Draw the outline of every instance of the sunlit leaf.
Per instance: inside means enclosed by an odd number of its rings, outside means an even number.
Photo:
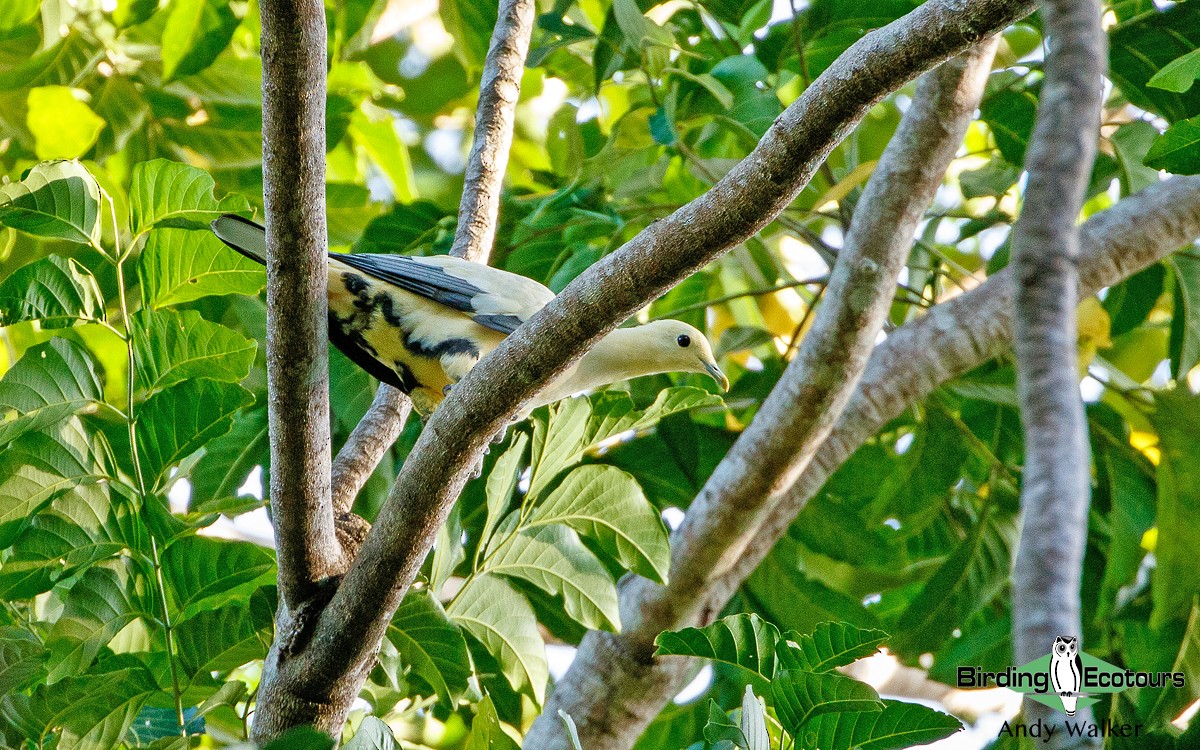
[[[788,648],[784,649],[782,643],[778,649],[779,665],[782,669],[796,669],[813,672],[826,672],[832,669],[850,664],[859,659],[876,653],[881,645],[887,638],[887,634],[880,630],[859,628],[847,623],[835,622],[825,622],[817,625],[810,635],[789,631],[783,635]]]
[[[853,711],[826,714],[814,717],[805,728],[800,747],[828,749],[843,748],[861,750],[894,750],[932,743],[961,731],[963,724],[954,717],[919,704],[888,700],[881,711]]]
[[[92,358],[83,348],[62,338],[54,338],[47,343],[31,348],[0,381],[0,446],[6,445],[25,433],[50,427],[98,402],[102,396],[101,387]]]
[[[84,483],[98,480],[96,474],[105,471],[97,466],[90,453],[89,438],[76,418],[49,432],[30,432],[0,451],[0,548],[8,548],[28,525],[36,513],[56,498]]]
[[[196,311],[143,310],[134,315],[134,326],[136,387],[151,391],[158,390],[189,379],[209,379],[235,383],[246,377],[254,360],[257,344],[230,328],[204,319]]]
[[[206,609],[179,624],[174,632],[175,642],[179,661],[185,675],[190,679],[208,678],[210,672],[226,672],[253,660],[265,658],[271,635],[272,613],[264,607],[255,607],[255,601],[231,603],[215,609]]]
[[[106,123],[83,101],[76,97],[73,89],[63,86],[48,86],[31,89],[28,95],[27,125],[34,135],[36,144],[35,152],[39,159],[74,159],[82,156],[92,147]]]
[[[19,268],[0,283],[0,327],[24,321],[38,320],[45,329],[68,326],[77,321],[94,320],[103,312],[103,298],[96,280],[89,271],[73,259],[52,255]]]
[[[754,613],[728,616],[701,628],[687,628],[673,632],[669,631],[659,634],[655,640],[657,647],[656,656],[667,655],[693,656],[726,663],[742,668],[766,681],[772,680],[776,667],[776,644],[779,640],[779,631],[774,625]]]
[[[193,510],[201,510],[207,503],[236,496],[255,466],[266,465],[269,459],[267,416],[266,408],[262,407],[246,409],[235,416],[231,432],[211,440],[205,446],[205,455],[193,466],[190,476],[193,488]]]
[[[137,271],[146,305],[155,309],[188,302],[212,295],[240,294],[254,296],[265,286],[266,277],[264,268],[227,247],[209,231],[196,231],[174,228],[161,228],[151,232],[138,263]]]
[[[417,591],[409,590],[387,631],[387,638],[396,648],[403,666],[409,668],[415,676],[426,682],[446,705],[451,705],[454,697],[466,690],[471,672],[469,655],[463,634],[449,618],[442,606],[426,589]]]
[[[1200,116],[1185,120],[1181,120],[1171,125],[1152,145],[1145,157],[1145,164],[1154,169],[1159,169],[1178,174],[1200,174]]]
[[[35,165],[21,181],[0,185],[0,223],[39,237],[62,239],[81,244],[88,244],[98,237],[99,223],[100,192],[96,181],[80,163],[72,161],[54,161]]]
[[[345,750],[395,750],[397,744],[389,726],[380,719],[373,716],[367,716],[363,720],[353,738],[342,746]]]
[[[446,29],[455,39],[454,52],[469,70],[477,71],[482,68],[488,49],[491,35],[497,20],[497,7],[490,3],[482,3],[471,0],[447,0],[439,4],[439,14]]]
[[[1200,259],[1188,253],[1180,253],[1167,260],[1175,274],[1175,308],[1171,323],[1169,346],[1172,374],[1181,380],[1200,360]]]
[[[517,516],[510,516],[511,523],[502,523],[497,531],[495,544],[486,551],[482,568],[488,572],[526,580],[550,594],[563,597],[566,614],[589,629],[619,629],[620,620],[615,583],[602,564],[581,542],[573,529],[558,525],[545,525],[514,532]]]
[[[249,542],[221,540],[195,536],[186,536],[168,546],[162,553],[163,575],[181,622],[205,610],[211,610],[231,602],[246,602],[257,587],[272,580],[275,568],[273,556],[268,551]]]
[[[1185,389],[1157,392],[1151,419],[1159,435],[1161,456],[1157,470],[1157,543],[1155,548],[1156,568],[1152,583],[1153,611],[1150,618],[1150,627],[1161,627],[1170,620],[1185,618],[1190,611],[1194,597],[1200,592],[1200,567],[1195,564],[1195,552],[1200,544],[1200,529],[1193,521],[1200,512],[1200,458],[1195,449],[1200,437],[1200,397],[1192,395]]]
[[[540,706],[543,702],[548,675],[544,641],[539,633],[536,617],[527,600],[501,578],[490,575],[483,575],[474,578],[462,589],[447,609],[451,618],[475,638],[497,659],[506,678],[513,689],[528,695]]]
[[[518,746],[503,730],[494,705],[490,697],[485,695],[476,707],[476,714],[472,724],[471,732],[466,743],[465,750],[517,750]]]
[[[845,712],[881,712],[885,707],[875,690],[866,684],[837,673],[815,673],[785,670],[776,675],[771,687],[773,702],[780,721],[792,737],[804,738],[805,724],[815,718],[825,714]]]
[[[230,431],[234,413],[254,400],[252,394],[240,386],[208,380],[187,380],[155,393],[138,410],[138,450],[141,471],[148,487],[159,489],[167,479],[169,470],[202,447],[209,441]]]
[[[583,536],[594,540],[606,554],[628,569],[657,582],[665,582],[669,561],[667,534],[659,515],[646,499],[634,479],[626,473],[612,466],[590,465],[573,470],[535,509],[528,519],[528,527],[532,529],[545,524],[566,524]]]
[[[209,66],[229,43],[240,21],[229,6],[228,0],[172,0],[168,13],[162,39],[163,78],[168,81],[181,76],[196,73]]]
[[[228,195],[217,201],[213,194],[215,184],[212,177],[204,171],[188,165],[163,159],[148,161],[134,165],[129,195],[133,233],[138,234],[155,225],[208,229],[208,223],[224,213],[247,212],[250,208],[245,198],[239,195]]]
[[[56,619],[47,641],[50,657],[47,683],[53,683],[70,676],[82,674],[103,648],[127,625],[142,614],[139,603],[134,597],[135,588],[133,572],[128,565],[114,564],[113,567],[95,567],[87,571],[71,588],[65,600],[62,614]]]

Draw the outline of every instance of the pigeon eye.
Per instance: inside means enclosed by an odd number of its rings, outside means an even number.
[[[676,340],[678,345],[682,348],[686,348],[690,345],[691,341],[690,337],[686,334],[680,334]]]

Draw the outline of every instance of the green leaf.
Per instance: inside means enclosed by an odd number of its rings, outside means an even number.
[[[275,570],[275,561],[269,551],[248,542],[221,540],[196,536],[186,536],[165,547],[162,556],[163,575],[178,614],[178,622],[183,622],[205,610],[210,610],[232,602],[246,602],[255,589],[272,581]]]
[[[577,728],[572,718],[565,712],[561,709],[558,709],[558,715],[564,726],[571,744],[573,750],[583,750],[578,734]]]
[[[486,480],[485,491],[487,514],[484,526],[480,536],[480,544],[486,548],[490,546],[493,532],[505,514],[512,501],[513,492],[516,488],[522,461],[528,444],[528,436],[524,433],[517,433],[512,441],[512,445],[503,453],[493,466]]]
[[[349,132],[391,183],[393,199],[397,202],[408,203],[417,199],[416,179],[407,147],[397,133],[395,120],[391,113],[372,121],[360,108],[353,113]]]
[[[1147,167],[1144,163],[1147,154],[1159,135],[1158,130],[1150,123],[1140,120],[1121,125],[1113,134],[1110,139],[1113,145],[1120,170],[1120,177],[1124,195],[1131,195],[1159,181],[1158,170]]]
[[[130,595],[145,584],[136,581],[128,563],[114,562],[112,567],[95,567],[88,570],[71,588],[65,599],[62,613],[55,621],[47,641],[47,647],[51,654],[46,682],[50,684],[71,676],[82,674],[106,645],[126,626],[144,613]]]
[[[367,716],[363,720],[353,738],[343,746],[343,750],[395,750],[398,746],[389,726],[380,719],[374,716]]]
[[[119,28],[127,28],[141,23],[149,19],[159,7],[159,0],[118,0],[112,14],[114,22]]]
[[[749,741],[740,725],[729,717],[714,700],[710,699],[708,706],[708,720],[703,731],[704,739],[714,748],[718,750],[737,748],[741,750],[749,750]]]
[[[269,460],[269,450],[267,416],[266,407],[247,409],[236,415],[231,431],[205,444],[205,453],[193,467],[189,477],[192,483],[193,510],[201,510],[207,503],[235,497],[256,465],[266,466]]]
[[[801,671],[785,670],[776,675],[771,687],[773,702],[779,719],[785,730],[795,738],[804,738],[805,724],[810,720],[825,714],[845,712],[880,712],[885,708],[876,691],[868,685],[837,673],[812,673]]]
[[[733,665],[745,669],[769,682],[775,673],[776,665],[776,644],[779,640],[779,631],[774,625],[754,613],[730,615],[702,628],[685,628],[679,631],[667,631],[657,635],[655,656],[672,655],[700,657]]]
[[[1144,162],[1146,166],[1178,174],[1190,175],[1200,173],[1200,115],[1193,118],[1179,121],[1171,125],[1153,144],[1146,155]]]
[[[11,0],[0,7],[0,30],[7,31],[23,26],[33,20],[38,14],[40,0]]]
[[[101,386],[91,357],[83,348],[62,338],[55,338],[43,344],[30,348],[0,382],[0,446],[6,445],[27,432],[51,427],[100,401],[102,397]]]
[[[1177,379],[1183,379],[1200,359],[1200,259],[1188,253],[1179,253],[1167,259],[1175,274],[1174,312],[1172,317],[1168,349],[1170,354],[1172,375]]]
[[[249,204],[241,195],[228,195],[218,200],[213,195],[215,184],[212,177],[205,172],[192,166],[163,159],[147,161],[134,165],[129,195],[133,234],[140,234],[155,225],[208,229],[208,223],[222,214],[248,212]]]
[[[56,498],[85,482],[95,481],[94,472],[98,471],[89,453],[88,437],[78,420],[71,420],[49,434],[41,432],[31,432],[0,451],[0,549],[11,546],[36,513]]]
[[[40,684],[31,695],[11,695],[0,708],[0,712],[12,725],[30,733],[35,738],[50,735],[57,739],[59,748],[118,748],[134,718],[151,695],[159,692],[151,673],[131,657],[119,658],[114,661],[128,667],[100,674],[64,679],[52,685]]]
[[[1018,180],[1022,172],[1021,168],[1003,160],[994,159],[986,165],[978,169],[962,172],[959,176],[959,184],[964,197],[969,199],[988,196],[993,197],[999,197],[1005,194]]]
[[[253,395],[241,386],[207,380],[191,380],[178,383],[151,396],[137,411],[137,432],[140,466],[146,486],[156,490],[164,488],[169,480],[169,470],[212,440],[231,430],[235,412],[253,402]]]
[[[695,408],[721,404],[721,398],[697,388],[675,387],[661,391],[653,403],[644,410],[636,410],[629,394],[617,391],[606,391],[589,399],[577,398],[564,400],[551,407],[548,422],[536,421],[532,445],[532,471],[529,494],[538,498],[562,470],[582,460],[585,454],[601,452],[625,437],[633,437],[652,428],[661,420],[673,414]]]
[[[1110,61],[1109,76],[1135,106],[1160,114],[1171,123],[1200,113],[1200,89],[1193,87],[1182,94],[1149,85],[1150,81],[1180,58],[1200,46],[1200,9],[1188,3],[1179,3],[1160,12],[1153,8],[1109,30]]]
[[[575,469],[535,509],[528,519],[528,528],[551,524],[565,524],[584,536],[596,541],[603,551],[626,568],[656,582],[665,583],[669,562],[669,550],[666,531],[659,515],[645,497],[634,479],[627,473],[611,466],[589,465]]]
[[[990,603],[1009,582],[1012,556],[1017,533],[1014,520],[991,518],[976,523],[968,536],[925,584],[921,591],[909,604],[896,623],[900,633],[893,638],[893,644],[899,653],[920,653],[936,650],[969,615]]]
[[[455,40],[453,50],[468,70],[473,72],[482,69],[488,50],[492,33],[497,21],[498,11],[496,4],[477,2],[473,0],[446,0],[439,4],[439,14],[446,29]]]
[[[189,379],[207,379],[236,383],[247,376],[253,363],[257,346],[256,342],[225,326],[208,321],[194,311],[152,310],[144,309],[134,315],[135,369],[135,386],[140,389],[155,391]]]
[[[1183,640],[1170,671],[1184,674],[1184,687],[1176,687],[1169,682],[1156,701],[1149,720],[1154,722],[1168,723],[1178,716],[1200,696],[1200,600],[1194,599]]]
[[[197,73],[212,64],[229,43],[240,21],[229,6],[228,0],[172,0],[163,32],[161,43],[164,81],[169,81],[181,76]]]
[[[471,578],[446,610],[451,618],[475,638],[497,659],[506,678],[514,690],[530,696],[539,706],[543,703],[548,674],[544,643],[538,629],[537,619],[527,600],[501,578],[489,574]]]
[[[237,294],[255,296],[264,288],[266,279],[264,268],[227,247],[210,232],[163,227],[150,233],[136,268],[146,306],[156,309],[192,301],[211,295]]]
[[[495,708],[490,696],[485,695],[476,708],[476,714],[472,723],[471,732],[467,739],[465,750],[518,750],[518,745],[504,732]]]
[[[52,46],[37,53],[21,64],[0,73],[0,91],[11,91],[28,87],[52,85],[74,85],[88,71],[92,70],[96,62],[104,52],[103,46],[93,37],[73,28],[68,34]]]
[[[148,542],[136,506],[118,485],[84,483],[73,487],[55,499],[50,506],[32,518],[28,528],[17,538],[8,558],[0,569],[0,598],[9,600],[30,598],[49,590],[57,583],[100,560],[117,556],[124,550],[147,548]]]
[[[26,122],[35,139],[35,153],[39,159],[75,159],[84,155],[95,143],[106,123],[83,101],[76,96],[75,90],[65,86],[45,86],[31,89],[28,93]]]
[[[40,673],[47,654],[37,637],[25,630],[14,627],[0,628],[0,697],[20,687]]]
[[[1147,86],[1181,94],[1189,90],[1200,75],[1200,50],[1194,50],[1177,58],[1162,68],[1149,79]]]
[[[95,320],[103,314],[103,298],[95,278],[87,269],[72,259],[52,255],[17,269],[0,284],[0,326],[8,326],[19,322],[37,320],[41,322],[43,328],[58,328],[68,326],[77,321]]]
[[[1150,627],[1157,628],[1172,620],[1186,617],[1200,588],[1200,567],[1195,564],[1196,550],[1200,548],[1200,530],[1194,522],[1200,512],[1200,458],[1195,449],[1200,437],[1200,398],[1184,390],[1161,391],[1155,394],[1155,409],[1150,418],[1159,435],[1161,456],[1157,469],[1158,500],[1157,505],[1158,538],[1155,553],[1157,563],[1152,581],[1153,611],[1150,618]]]
[[[526,580],[550,594],[563,597],[567,615],[587,628],[619,630],[620,618],[615,583],[600,561],[583,545],[574,531],[561,525],[548,525],[512,532],[518,520],[515,514],[509,516],[509,523],[501,523],[496,537],[497,543],[489,546],[483,566],[484,571]]]
[[[272,634],[272,614],[266,607],[256,606],[257,601],[231,603],[215,609],[206,609],[179,624],[174,633],[177,656],[184,675],[193,681],[198,678],[207,681],[213,671],[223,673],[252,661],[265,658]]]
[[[832,713],[814,717],[805,728],[805,736],[798,739],[801,748],[820,748],[824,750],[897,750],[935,742],[960,731],[963,725],[958,719],[922,705],[888,700],[881,711]]]
[[[788,648],[783,648],[782,643],[777,649],[780,668],[816,672],[826,672],[837,667],[848,665],[859,659],[876,653],[879,647],[888,637],[885,632],[874,629],[863,629],[843,622],[824,622],[817,625],[811,634],[801,634],[791,630],[783,635]]]
[[[447,706],[453,705],[454,698],[466,691],[472,671],[466,642],[460,629],[451,621],[440,603],[432,595],[427,588],[408,591],[387,631],[387,638],[395,647],[403,665],[411,669],[412,674],[424,681]]]
[[[38,237],[60,239],[87,245],[99,237],[100,190],[96,181],[82,165],[74,161],[53,161],[36,164],[21,181],[0,186],[0,223]]]
[[[989,126],[1001,155],[1011,164],[1017,167],[1023,167],[1025,154],[1033,128],[1038,105],[1037,91],[1027,88],[1014,89],[1004,88],[987,96],[980,106],[981,119]]]

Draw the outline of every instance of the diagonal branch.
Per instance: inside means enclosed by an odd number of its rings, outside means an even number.
[[[500,195],[512,140],[516,107],[519,98],[521,78],[531,39],[535,9],[534,0],[503,0],[483,70],[473,144],[470,152],[454,241],[449,254],[483,263],[487,263],[498,222]],[[333,500],[339,519],[339,528],[354,536],[365,528],[365,522],[349,520],[349,516],[354,499],[399,435],[412,409],[411,401],[395,388],[381,383],[371,406],[334,460],[332,474]],[[356,551],[362,539],[350,538],[348,542]]]
[[[503,0],[500,4],[498,21],[491,39],[483,73],[473,141],[468,163],[456,230],[451,254],[471,260],[486,262],[492,246],[498,221],[501,189],[513,136],[515,111],[520,92],[520,85],[534,24],[535,4],[533,0]]]
[[[602,750],[628,747],[671,696],[623,678],[640,672],[627,664],[651,664],[655,637],[665,629],[675,629],[711,617],[700,594],[733,565],[753,539],[764,514],[792,484],[826,438],[857,384],[891,304],[898,277],[907,259],[917,228],[964,136],[982,94],[997,42],[992,37],[964,56],[946,63],[922,78],[913,101],[866,186],[813,326],[753,421],[723,459],[691,505],[681,526],[672,534],[670,582],[665,587],[631,576],[622,584],[622,634],[592,632],[526,739],[527,747],[568,747],[556,711],[562,709],[574,718],[584,745]],[[599,655],[610,668],[597,669]]]
[[[1031,3],[1006,0],[930,0],[903,18],[866,36],[854,45],[778,118],[752,153],[708,192],[645,230],[619,250],[593,266],[482,361],[460,383],[429,420],[353,566],[318,621],[310,649],[287,665],[312,686],[312,701],[357,690],[394,611],[410,585],[474,463],[480,459],[489,439],[543,386],[577,359],[592,343],[646,303],[760,229],[793,200],[826,155],[878,101],[920,73],[961,52],[1029,12]]]
[[[1045,79],[1026,162],[1029,178],[1022,210],[1013,234],[1012,267],[1017,284],[1015,341],[1018,397],[1025,437],[1025,458],[1021,496],[1022,528],[1013,574],[1013,639],[1016,662],[1025,663],[1047,652],[1057,635],[1080,635],[1080,590],[1090,496],[1090,460],[1085,417],[1076,369],[1077,337],[1076,319],[1079,236],[1076,220],[1081,210],[1099,135],[1107,41],[1101,26],[1101,7],[1098,0],[1050,0],[1043,7],[1049,45]],[[1048,718],[1052,714],[1044,705],[1029,701],[1025,708],[1033,717]]]
[[[264,195],[267,220],[267,338],[268,402],[271,454],[270,498],[279,563],[279,585],[284,603],[293,613],[313,593],[314,585],[337,567],[342,557],[335,535],[329,484],[330,471],[329,396],[326,301],[325,128],[326,33],[324,9],[320,0],[262,0]]]

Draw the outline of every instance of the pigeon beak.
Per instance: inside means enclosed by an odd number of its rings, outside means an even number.
[[[714,379],[725,393],[729,390],[730,384],[727,377],[715,363],[705,363],[705,369],[710,376]]]

